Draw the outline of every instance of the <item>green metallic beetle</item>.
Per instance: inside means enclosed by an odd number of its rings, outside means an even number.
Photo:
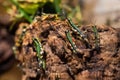
[[[46,68],[45,59],[43,57],[43,49],[41,44],[37,38],[33,38],[33,44],[35,48],[37,55],[40,67],[41,65],[44,70]]]
[[[99,48],[100,44],[100,41],[98,32],[96,26],[92,26],[95,37],[95,48]]]
[[[66,32],[65,30],[66,36],[72,47],[74,53],[77,53],[76,48],[76,46],[74,42],[73,42],[71,37],[70,34],[69,30],[67,30]]]

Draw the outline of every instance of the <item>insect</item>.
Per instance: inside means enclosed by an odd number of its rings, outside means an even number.
[[[21,45],[23,37],[25,34],[27,30],[26,31],[26,26],[23,26],[22,34],[19,36],[19,42]]]
[[[42,13],[42,20],[41,18],[42,22],[44,20],[57,20],[58,18],[58,14],[48,14]]]
[[[77,53],[76,48],[76,46],[74,42],[73,44],[72,38],[71,38],[69,30],[68,30],[66,31],[65,31],[67,38],[71,45],[74,53]]]
[[[81,38],[87,42],[88,42],[88,38],[87,40],[86,35],[83,34],[81,30],[80,32],[80,29],[72,22],[70,18],[66,18],[74,31],[76,32],[77,30],[78,34],[82,37]]]
[[[40,67],[41,65],[44,70],[46,66],[45,63],[45,59],[43,57],[43,49],[41,44],[37,38],[33,38],[33,44],[35,48],[37,55]]]
[[[95,48],[99,48],[100,42],[98,32],[96,26],[92,26],[95,37]]]
[[[26,31],[26,26],[21,27],[23,28],[21,34],[19,36],[18,40],[17,40],[15,45],[13,49],[16,50],[19,48],[20,48],[20,47],[22,44],[23,38],[27,30]]]

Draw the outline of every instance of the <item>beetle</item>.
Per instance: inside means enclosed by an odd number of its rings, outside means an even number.
[[[45,59],[43,57],[43,49],[41,44],[37,38],[33,38],[33,42],[37,55],[40,67],[41,65],[44,70],[46,66],[45,62]]]
[[[74,53],[77,53],[76,48],[76,46],[74,42],[73,42],[71,37],[70,34],[69,30],[67,30],[66,32],[65,30],[66,36],[72,47]]]
[[[85,34],[83,34],[83,32],[74,24],[70,18],[66,17],[67,20],[72,28],[75,32],[79,32],[78,33],[81,37],[81,38],[87,42],[88,42],[88,40]]]
[[[80,38],[82,38],[85,43],[87,47],[91,48],[92,47],[88,44],[89,42],[86,35],[84,34],[83,33],[72,21],[71,19],[66,17],[66,18],[73,30],[73,31],[78,32],[79,36],[80,34]]]
[[[98,33],[96,26],[92,26],[93,31],[95,36],[95,48],[99,49],[100,41]]]

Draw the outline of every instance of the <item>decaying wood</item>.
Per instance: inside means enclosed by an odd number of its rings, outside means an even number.
[[[24,80],[30,79],[28,80],[35,80],[33,79],[40,80],[88,80],[111,80],[115,79],[116,80],[120,79],[119,74],[120,76],[120,50],[118,33],[114,28],[106,26],[96,26],[96,28],[98,32],[100,43],[99,48],[98,50],[95,46],[95,39],[94,32],[92,26],[94,26],[95,25],[91,25],[85,26],[87,25],[82,26],[78,26],[81,31],[87,36],[88,41],[87,43],[81,38],[80,38],[79,34],[71,29],[70,25],[67,20],[62,20],[58,18],[55,16],[48,15],[47,18],[44,14],[44,16],[38,17],[36,19],[33,23],[26,28],[26,30],[25,35],[22,37],[20,45],[19,42],[19,37],[22,33],[22,30],[21,33],[19,28],[17,33],[16,40],[16,46],[18,43],[16,57],[20,62],[20,67],[22,68],[25,77]],[[44,57],[46,65],[45,71],[39,64],[39,62],[36,54],[37,54],[33,44],[33,38],[38,38],[42,45],[44,53]],[[68,29],[69,30],[71,35],[72,40],[76,46],[77,54],[73,53],[73,49],[65,33]],[[86,44],[87,44],[91,45],[90,46],[89,48]],[[32,74],[27,74],[30,73]]]

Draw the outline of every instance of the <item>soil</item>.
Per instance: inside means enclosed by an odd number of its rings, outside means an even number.
[[[100,26],[96,26],[98,32],[98,36],[97,43],[95,43],[96,39],[94,34],[93,27],[91,27],[95,25],[88,25],[78,26],[81,31],[87,36],[87,41],[83,40],[78,34],[78,33],[73,30],[67,20],[62,20],[57,17],[53,15],[43,15],[40,17],[36,17],[32,24],[29,25],[25,24],[20,25],[20,27],[16,33],[15,42],[16,40],[16,57],[19,61],[19,66],[22,70],[23,71],[23,75],[22,80],[119,80],[120,78],[120,45],[119,32],[115,29],[111,27],[102,25]],[[40,42],[42,44],[43,52],[43,57],[45,60],[45,62],[46,66],[44,70],[40,64],[39,66],[40,62],[38,59],[36,50],[34,44],[33,38],[37,38]],[[66,33],[69,29],[70,35],[71,33],[72,40],[76,46],[76,53],[74,53],[73,47],[67,38]],[[25,26],[29,26],[27,27],[25,29]],[[98,44],[97,46],[95,45]]]

